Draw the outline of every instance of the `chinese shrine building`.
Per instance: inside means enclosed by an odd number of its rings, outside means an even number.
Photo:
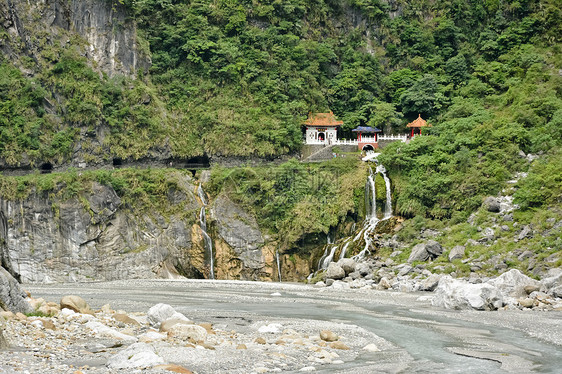
[[[432,125],[427,123],[427,121],[421,118],[421,115],[419,114],[417,119],[416,119],[407,125],[408,128],[411,128],[411,132],[410,136],[413,137],[417,135],[421,135],[422,133],[422,128],[425,127],[431,127]]]
[[[337,141],[337,128],[344,123],[342,121],[338,121],[332,111],[328,113],[314,113],[316,114],[309,113],[309,118],[303,123],[306,127],[306,144],[335,144]]]

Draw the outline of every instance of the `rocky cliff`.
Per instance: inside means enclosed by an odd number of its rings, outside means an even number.
[[[82,39],[82,53],[91,62],[93,67],[111,76],[118,74],[133,75],[139,71],[147,71],[151,64],[148,51],[141,48],[138,41],[136,25],[132,22],[125,9],[120,2],[89,0],[83,1],[73,0],[69,1],[53,0],[27,2],[12,0],[1,0],[0,5],[0,20],[5,31],[9,35],[0,46],[0,50],[12,61],[16,61],[25,55],[37,61],[45,56],[46,51],[50,45],[71,43],[71,38],[78,36]]]
[[[196,193],[196,181],[179,172],[170,172],[169,178],[176,181],[174,187],[170,187],[159,209],[146,210],[123,201],[111,186],[92,181],[91,186],[75,196],[66,199],[64,189],[60,185],[49,191],[34,190],[24,199],[0,198],[0,226],[2,266],[23,282],[53,282],[107,280],[141,278],[167,278],[181,276],[192,278],[208,278],[210,274],[210,259],[205,247],[199,215],[202,203]],[[220,195],[209,207],[209,234],[212,238],[215,274],[217,279],[271,280],[277,278],[274,243],[267,243],[254,218],[226,197]]]

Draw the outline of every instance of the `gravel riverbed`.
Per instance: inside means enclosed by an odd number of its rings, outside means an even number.
[[[65,295],[79,295],[89,304],[92,313],[77,313],[66,309],[52,317],[12,316],[5,323],[5,334],[12,346],[0,352],[0,373],[101,373],[114,372],[171,373],[251,373],[312,371],[332,373],[411,372],[557,372],[562,361],[562,313],[509,310],[490,312],[444,310],[430,306],[428,294],[370,290],[337,290],[298,284],[221,281],[169,280],[129,280],[110,282],[73,284],[25,285],[33,298],[59,303]],[[191,321],[167,327],[165,321],[154,323],[151,308],[160,303],[168,305]]]

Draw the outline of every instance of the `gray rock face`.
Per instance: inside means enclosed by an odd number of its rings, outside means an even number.
[[[81,52],[91,61],[95,63],[95,68],[106,73],[110,76],[121,74],[132,76],[139,70],[148,71],[151,63],[148,51],[144,52],[139,45],[136,26],[126,8],[118,2],[111,2],[92,0],[72,0],[68,1],[54,0],[55,1],[11,2],[10,11],[0,9],[1,13],[6,16],[3,24],[9,34],[18,37],[24,42],[28,53],[36,53],[36,46],[31,42],[33,34],[40,31],[46,33],[47,42],[56,43],[68,39],[67,31],[75,32],[88,43]]]
[[[256,220],[239,206],[223,195],[219,195],[213,204],[212,211],[212,215],[217,225],[218,233],[224,240],[235,252],[246,267],[254,269],[262,269],[265,265],[265,260],[263,257],[261,249],[264,244],[264,239],[260,231]]]
[[[94,184],[92,194],[85,196],[83,202],[75,198],[65,201],[54,200],[46,194],[32,194],[23,201],[9,201],[0,199],[0,230],[7,254],[9,265],[20,276],[23,282],[34,282],[108,280],[136,278],[153,278],[163,276],[162,271],[181,269],[184,274],[194,277],[198,274],[191,264],[191,258],[185,251],[191,247],[191,224],[184,219],[172,216],[167,221],[156,212],[150,215],[136,215],[122,206],[119,198],[111,187]],[[186,209],[194,209],[194,214],[199,206],[193,194],[193,186],[186,181],[184,193],[186,200]]]
[[[430,292],[435,290],[438,285],[442,275],[438,274],[432,274],[421,282],[420,290],[423,291],[428,291]]]
[[[451,262],[456,259],[460,259],[464,258],[465,254],[465,247],[460,245],[459,245],[452,248],[449,254],[449,261]]]
[[[20,287],[18,283],[4,268],[0,267],[0,308],[10,311],[14,313],[20,312],[24,313],[28,313],[32,311],[32,307],[25,299],[27,295],[25,293]]]
[[[503,306],[503,298],[501,292],[494,286],[486,283],[478,284],[473,284],[454,279],[448,275],[442,277],[435,291],[435,295],[432,301],[433,305],[450,309],[465,309],[488,310],[495,310]]]
[[[483,205],[489,212],[493,212],[496,213],[500,212],[500,202],[497,198],[489,196],[484,199]]]
[[[339,265],[337,263],[331,262],[328,266],[328,267],[325,274],[326,279],[332,279],[339,280],[337,279],[342,279],[346,276],[344,269]]]

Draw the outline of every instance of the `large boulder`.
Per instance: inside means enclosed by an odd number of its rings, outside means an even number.
[[[562,269],[552,269],[549,273],[550,276],[543,278],[540,282],[542,285],[540,290],[548,294],[553,294],[555,289],[557,294],[562,286]],[[562,297],[555,295],[554,296],[558,297]]]
[[[0,317],[0,350],[3,349],[8,348],[8,343],[4,335],[4,329],[5,321],[3,317],[1,315]]]
[[[495,287],[501,291],[504,296],[515,298],[525,297],[528,295],[524,288],[530,286],[534,288],[540,288],[540,282],[533,280],[516,269],[512,269],[502,274],[496,278],[488,281],[487,283]]]
[[[132,369],[153,367],[157,365],[164,364],[163,358],[157,355],[154,349],[151,345],[144,343],[135,343],[112,356],[107,361],[107,365],[109,369],[117,370],[118,369]]]
[[[7,270],[0,266],[0,308],[14,312],[29,313],[34,310],[26,300],[27,295],[20,287],[19,283],[16,280]]]
[[[460,245],[456,245],[458,246],[453,247],[450,252],[448,257],[450,262],[457,259],[462,259],[465,255],[465,246]]]
[[[503,306],[503,298],[501,293],[497,288],[490,284],[485,283],[479,284],[471,284],[464,281],[454,279],[448,275],[442,277],[435,291],[435,295],[432,300],[432,304],[436,306],[443,307],[447,309],[458,309],[495,310]]]
[[[178,319],[186,321],[190,321],[187,317],[181,313],[177,312],[173,307],[167,304],[159,303],[150,308],[147,313],[147,317],[148,321],[151,325],[155,327],[159,327],[162,322],[171,319]]]
[[[337,263],[344,271],[346,275],[347,275],[355,271],[357,263],[351,258],[344,258],[340,260]]]
[[[430,256],[429,252],[427,252],[425,243],[421,243],[416,245],[412,248],[411,254],[406,262],[411,263],[415,261],[424,261],[428,260]]]
[[[442,247],[438,242],[433,240],[430,240],[426,242],[425,249],[430,255],[430,257],[436,257],[440,256],[443,252],[443,248]]]
[[[77,313],[88,314],[94,314],[90,307],[84,299],[79,296],[73,295],[67,295],[62,298],[60,302],[60,306],[61,310],[65,308],[73,311]]]
[[[497,198],[490,196],[485,198],[483,202],[483,206],[490,212],[492,212],[496,213],[500,212],[500,206],[501,208],[500,202]]]
[[[337,279],[342,279],[346,276],[344,269],[339,265],[337,263],[331,262],[328,266],[328,267],[325,274],[325,278],[328,279],[334,279],[339,280]]]

